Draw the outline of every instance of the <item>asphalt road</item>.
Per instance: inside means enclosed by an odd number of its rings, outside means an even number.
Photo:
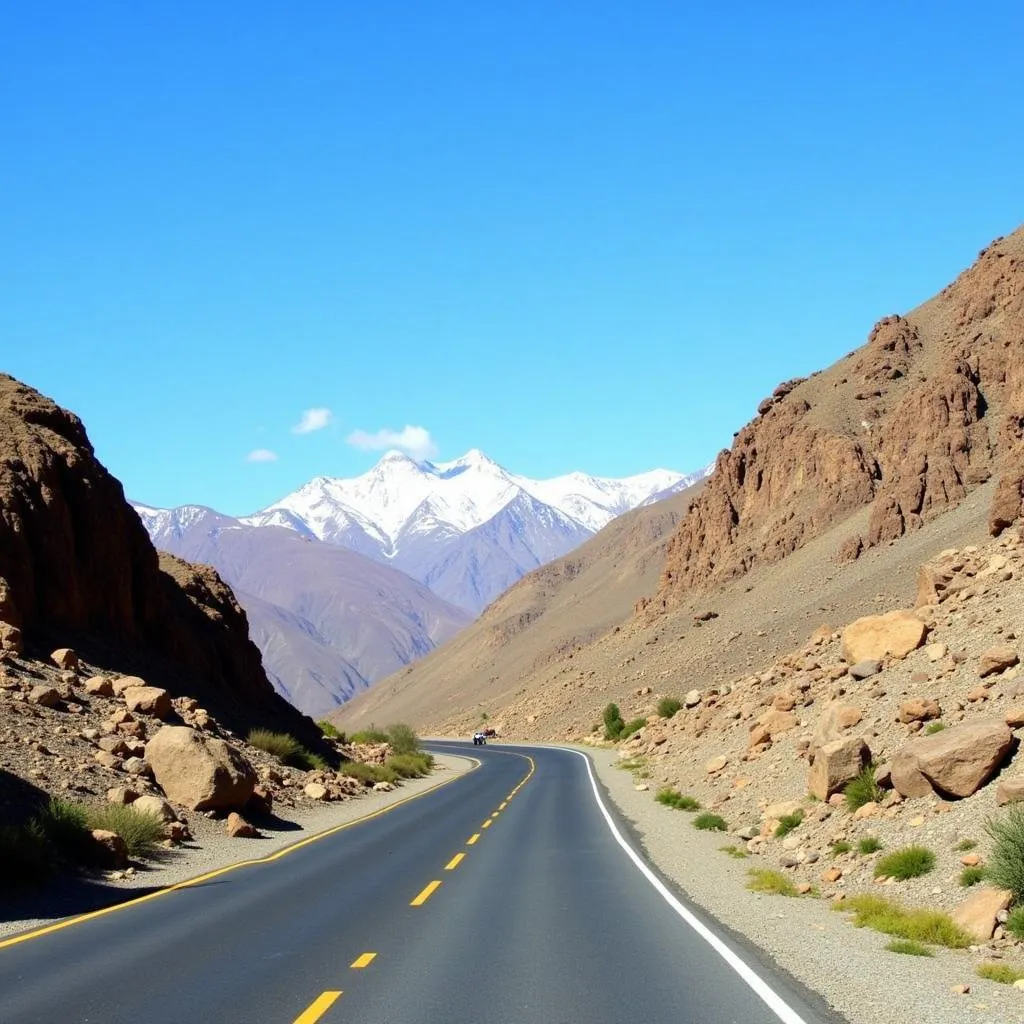
[[[569,751],[452,744],[437,749],[475,754],[482,767],[452,783],[265,864],[246,867],[0,949],[0,1020],[5,1024],[128,1024],[350,1022],[361,1024],[676,1024],[836,1023],[822,1002],[734,940],[685,917],[691,912],[615,836],[612,817],[601,811],[585,758]]]

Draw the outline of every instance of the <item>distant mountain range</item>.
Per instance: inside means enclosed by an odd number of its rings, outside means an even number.
[[[213,565],[234,589],[249,618],[252,637],[262,651],[267,672],[278,691],[307,713],[319,715],[445,642],[520,577],[574,549],[623,512],[652,503],[684,489],[703,478],[709,470],[687,475],[661,470],[615,481],[574,473],[545,481],[514,476],[476,450],[448,463],[417,462],[399,452],[389,452],[367,473],[352,479],[319,477],[265,510],[237,519],[198,505],[164,510],[136,503],[135,507],[155,545],[181,557]]]

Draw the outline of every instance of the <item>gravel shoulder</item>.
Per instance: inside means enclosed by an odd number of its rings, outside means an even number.
[[[454,755],[435,754],[435,772],[424,778],[407,780],[390,792],[370,792],[356,799],[287,809],[287,818],[274,819],[273,823],[260,822],[261,839],[239,839],[226,836],[223,822],[194,814],[188,816],[195,840],[174,849],[159,860],[147,864],[128,877],[116,880],[101,876],[63,879],[43,889],[14,898],[0,912],[0,940],[65,918],[111,905],[221,869],[268,855],[323,832],[371,815],[449,782],[473,769],[472,760]]]
[[[977,957],[965,952],[936,948],[933,958],[912,957],[885,951],[889,937],[867,929],[855,929],[843,914],[832,911],[830,901],[811,897],[791,898],[751,893],[745,887],[749,865],[765,866],[760,859],[734,860],[719,849],[738,841],[722,833],[702,833],[690,827],[690,816],[655,803],[652,792],[637,792],[631,774],[615,767],[617,751],[577,746],[591,757],[598,777],[621,814],[631,823],[648,856],[693,902],[765,951],[779,966],[821,995],[852,1024],[920,1024],[1019,1023],[1024,1020],[1024,992],[978,978],[973,971]],[[953,994],[953,985],[969,984],[968,995]],[[900,893],[887,891],[885,895],[897,899]]]

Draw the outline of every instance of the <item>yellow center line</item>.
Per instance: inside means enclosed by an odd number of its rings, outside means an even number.
[[[480,833],[474,833],[467,841],[467,845],[471,846],[476,844],[480,837]]]
[[[315,1024],[343,993],[339,990],[323,992],[308,1008],[295,1019],[294,1024]]]
[[[370,965],[378,954],[371,952],[367,952],[359,956],[350,966],[354,969],[361,969]]]
[[[441,885],[442,883],[439,879],[429,883],[415,898],[410,904],[415,907],[422,906]]]
[[[461,852],[456,854],[446,866],[444,870],[450,871],[454,870],[465,857],[464,853]]]
[[[503,811],[507,807],[508,803],[507,799],[499,805],[499,811]]]
[[[491,819],[489,819],[483,823],[481,827],[482,829],[486,829],[489,828],[492,823]]]

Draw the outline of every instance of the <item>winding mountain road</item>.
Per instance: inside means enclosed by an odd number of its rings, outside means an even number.
[[[581,755],[567,750],[437,744],[435,749],[479,757],[480,767],[465,776],[263,863],[220,872],[155,897],[0,943],[0,1019],[6,1024],[177,1024],[209,1021],[218,1024],[335,1024],[608,1024],[672,1022],[691,1024],[838,1024],[822,1001],[687,906],[635,853]]]

